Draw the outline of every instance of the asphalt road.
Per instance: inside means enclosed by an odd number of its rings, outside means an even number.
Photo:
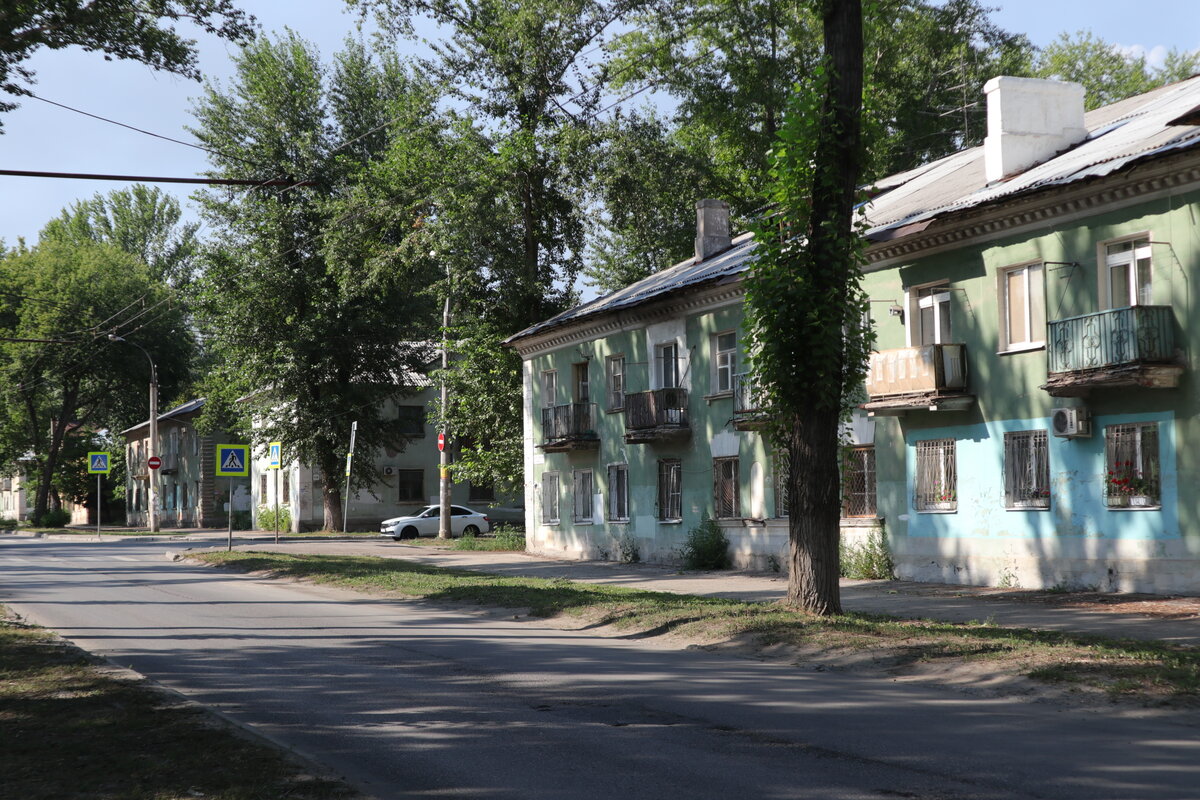
[[[686,650],[665,649],[637,638],[616,639],[542,626],[535,621],[467,614],[418,602],[385,600],[296,584],[277,583],[166,560],[162,542],[60,542],[0,537],[0,600],[31,620],[56,630],[80,645],[169,686],[332,768],[378,798],[520,798],[524,800],[706,798],[1184,798],[1200,797],[1200,729],[1189,715],[1070,710],[1060,705],[974,698],[960,693]]]

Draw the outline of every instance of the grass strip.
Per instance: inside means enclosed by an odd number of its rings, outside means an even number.
[[[125,800],[181,800],[202,797],[212,800],[273,800],[284,797],[306,800],[331,800],[361,796],[345,784],[305,774],[304,768],[277,750],[240,734],[219,719],[139,681],[113,676],[82,651],[52,637],[48,632],[16,622],[0,607],[0,742],[0,773],[3,784],[0,795],[25,800],[68,800],[74,798],[121,798]]]
[[[646,636],[673,633],[708,642],[750,638],[759,648],[782,643],[798,648],[808,657],[853,656],[898,670],[919,665],[986,660],[990,669],[1026,675],[1038,681],[1101,689],[1111,695],[1147,701],[1200,697],[1200,649],[1152,642],[998,626],[986,622],[958,623],[898,619],[883,615],[852,613],[825,618],[791,610],[774,603],[756,603],[551,579],[516,577],[444,568],[378,557],[295,554],[243,551],[198,554],[200,560],[244,572],[263,572],[361,591],[390,593],[399,596],[527,610],[532,616],[547,617],[568,614],[636,630]]]

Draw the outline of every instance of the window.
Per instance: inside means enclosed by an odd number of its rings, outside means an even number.
[[[1047,509],[1050,505],[1048,438],[1047,432],[1043,430],[1006,433],[1004,439],[1005,507],[1011,509]]]
[[[593,519],[593,474],[591,470],[575,470],[573,475],[574,514],[573,521],[579,523],[591,523]]]
[[[608,505],[608,517],[610,521],[628,521],[629,517],[628,492],[628,464],[610,465],[608,469],[609,500]]]
[[[425,437],[425,407],[418,405],[401,405],[396,408],[400,431],[405,437]]]
[[[259,500],[265,503],[267,499],[267,476],[265,473],[260,475]]]
[[[733,379],[736,369],[736,334],[731,332],[714,335],[715,371],[713,393],[727,393],[733,391]]]
[[[396,471],[397,481],[397,502],[424,502],[424,496],[423,470],[417,469],[400,469]]]
[[[670,343],[656,347],[656,373],[658,377],[659,388],[677,388],[679,383],[678,344]]]
[[[947,285],[917,289],[917,308],[916,318],[917,326],[912,345],[942,344],[951,342],[950,317],[950,292]]]
[[[290,473],[285,472],[281,475],[282,485],[282,495],[280,501],[281,504],[286,505],[291,502],[290,481]]]
[[[557,371],[550,370],[542,372],[542,403],[543,407],[552,407],[556,404],[557,388]]]
[[[738,469],[738,458],[715,458],[713,462],[714,482],[714,505],[716,518],[736,518],[740,516]]]
[[[559,474],[554,472],[545,472],[542,477],[542,522],[552,524],[560,522],[559,509]]]
[[[677,459],[666,459],[658,461],[658,519],[665,521],[678,521],[682,519],[681,484],[681,462]]]
[[[625,361],[624,356],[615,356],[608,359],[607,364],[608,408],[612,410],[623,409],[625,404],[624,400],[625,392]]]
[[[1107,245],[1104,274],[1107,283],[1106,288],[1109,308],[1119,308],[1137,305],[1148,305],[1152,302],[1151,293],[1151,247],[1148,237]]]
[[[1105,450],[1106,460],[1105,487],[1106,505],[1111,508],[1140,507],[1157,507],[1161,505],[1161,477],[1157,423],[1137,423],[1106,426],[1105,431]]]
[[[788,486],[790,475],[790,454],[785,448],[775,451],[774,461],[775,471],[775,517],[784,518],[789,516],[789,508],[788,499],[789,495]]]
[[[477,484],[473,481],[469,485],[468,497],[469,501],[495,501],[495,491],[493,486],[489,484]]]
[[[1035,348],[1045,345],[1046,324],[1045,313],[1043,265],[1035,264],[1001,271],[1000,297],[1002,306],[1001,349],[1007,351]]]
[[[188,488],[186,483],[182,483],[177,485],[180,497],[179,506],[181,509],[185,509],[189,508],[188,501]]]
[[[921,441],[916,444],[916,468],[917,472],[915,484],[914,508],[919,511],[957,511],[956,455],[955,440],[951,439]]]
[[[573,365],[574,391],[574,401],[577,403],[586,403],[590,402],[590,391],[589,374],[588,370],[589,364],[586,362]]]
[[[873,446],[856,446],[845,451],[842,482],[842,516],[847,518],[876,516],[876,488],[875,451]]]

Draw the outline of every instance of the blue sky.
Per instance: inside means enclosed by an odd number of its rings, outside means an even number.
[[[203,152],[119,128],[25,97],[19,109],[3,116],[4,133],[0,138],[0,168],[135,175],[195,176],[207,166]],[[65,50],[41,52],[31,61],[39,82],[32,89],[40,96],[166,136],[191,141],[184,128],[190,121],[191,98],[199,94],[199,84],[131,63],[105,60],[98,54]],[[1146,53],[1153,63],[1167,48],[1200,49],[1200,2],[1189,0],[991,0],[999,9],[993,17],[1005,29],[1026,33],[1036,45],[1048,44],[1061,32],[1087,28],[1103,39]],[[42,226],[75,200],[122,187],[122,183],[22,178],[0,176],[0,238],[12,245],[22,235],[32,244]],[[338,0],[298,3],[291,0],[243,0],[239,5],[257,17],[266,31],[280,31],[286,26],[317,44],[324,54],[332,53],[355,27],[355,20]],[[201,39],[201,69],[217,79],[229,76],[229,47],[213,38]],[[188,188],[162,185],[187,205]]]

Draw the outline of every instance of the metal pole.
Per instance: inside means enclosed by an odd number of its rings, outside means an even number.
[[[356,436],[357,425],[357,421],[353,421],[352,426],[350,440],[350,446],[346,463],[346,488],[343,506],[343,534],[347,532],[348,511],[350,503],[350,484],[351,468]]]
[[[98,541],[101,537],[101,473],[97,473],[97,488],[96,517],[97,535]]]
[[[233,526],[232,522],[233,512],[233,479],[231,476],[229,479],[228,504],[227,516],[228,520],[228,533],[227,552],[231,552],[232,548],[232,538]]]
[[[274,539],[275,543],[279,544],[279,510],[280,506],[279,499],[279,469],[274,470],[274,492],[275,506],[274,529],[275,534]]]
[[[451,520],[451,486],[449,468],[449,452],[444,445],[439,455],[439,495],[440,513],[438,538],[444,540],[452,537]],[[441,380],[440,397],[442,422],[441,433],[447,434],[446,416],[448,407],[449,393],[445,373],[449,366],[448,351],[448,336],[451,319],[451,274],[449,264],[447,262],[446,273],[447,282],[443,313],[442,364],[443,375]]]
[[[158,454],[158,391],[157,372],[155,362],[146,349],[139,345],[114,334],[110,333],[107,338],[111,341],[127,343],[141,350],[147,358],[150,366],[149,405],[149,444],[147,459],[154,457]],[[147,518],[148,526],[151,532],[160,531],[156,505],[158,492],[156,480],[157,470],[148,470],[148,513]]]

